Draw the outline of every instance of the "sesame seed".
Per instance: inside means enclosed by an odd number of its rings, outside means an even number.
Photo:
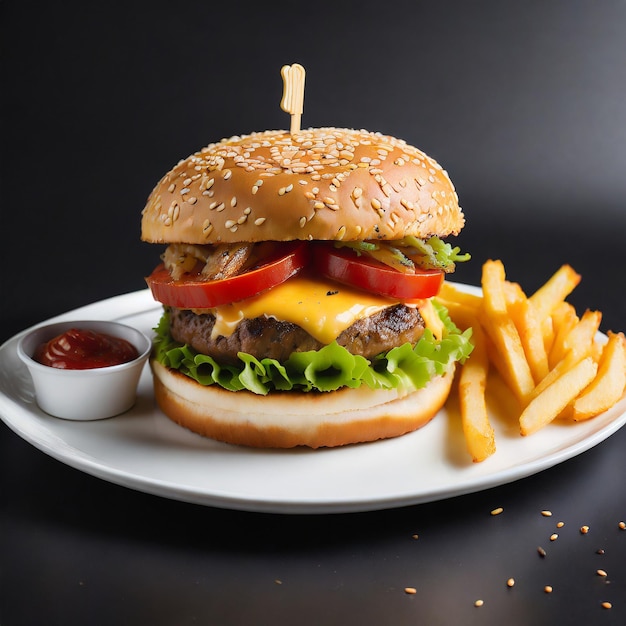
[[[261,218],[257,218],[254,222],[255,225],[257,226],[261,226],[266,220],[267,219],[263,217]]]
[[[180,193],[181,195],[185,195],[185,194],[189,193],[190,189],[186,187],[186,188],[181,189]]]
[[[539,546],[537,549],[539,556],[543,558],[545,557],[547,553],[546,552],[543,548]]]
[[[306,217],[304,216],[302,216],[299,221],[299,224],[302,229],[305,225],[306,225],[307,221]]]
[[[191,184],[192,180],[191,178],[188,178],[183,181],[183,185],[184,187],[188,187]]]
[[[190,196],[187,200],[188,203],[193,205],[194,204],[197,202],[197,198],[193,196]]]
[[[202,227],[203,233],[205,237],[209,236],[213,229],[213,225],[208,221],[210,220],[205,220]]]
[[[419,535],[417,534],[413,534],[412,536],[412,540],[413,539],[417,540],[419,537]]]
[[[550,594],[548,593],[552,593],[553,589],[553,587],[549,585],[545,585],[547,586],[544,586],[544,592]]]
[[[357,199],[361,197],[363,192],[362,188],[358,187],[355,187],[353,190],[352,194],[353,198]]]
[[[610,609],[612,608],[612,604],[610,602],[606,602],[606,601],[601,603],[601,607],[604,609]]]
[[[317,209],[323,209],[325,206],[326,205],[322,202],[317,201],[316,203],[315,201],[314,208]]]
[[[542,516],[546,517],[550,517],[552,516],[552,512],[548,510],[542,510],[541,513]]]
[[[622,530],[626,529],[626,522],[622,521],[620,521],[618,525],[618,527]]]
[[[230,229],[237,223],[233,220],[226,220],[225,225],[226,229]]]
[[[226,169],[225,171],[224,169],[222,176],[224,180],[228,180],[230,179],[232,175],[232,171],[230,169]]]
[[[562,521],[560,521],[556,524],[557,528],[561,528],[566,524]]]
[[[176,186],[173,182],[172,184],[170,184],[168,188],[168,192],[172,193],[175,190]]]
[[[378,210],[381,209],[382,205],[380,201],[376,198],[373,198],[371,201],[371,205],[374,209]]]
[[[514,578],[509,578],[506,583],[507,585],[507,587],[512,588],[515,584],[515,582]]]
[[[580,533],[583,534],[587,534],[589,531],[589,526],[585,525],[580,528]]]
[[[346,226],[344,225],[342,225],[339,229],[337,233],[336,238],[340,240],[345,236],[346,232]]]
[[[605,550],[603,549],[599,549],[595,552],[600,555],[604,555],[605,554]]]
[[[405,589],[404,590],[406,594],[410,594],[411,595],[416,594],[417,591],[416,588],[412,587],[405,587]]]
[[[389,198],[392,194],[394,190],[393,191],[393,187],[388,183],[386,183],[381,186],[381,189],[385,195]]]
[[[607,573],[606,571],[602,569],[598,569],[596,572],[597,575],[601,577],[607,577]]]
[[[478,599],[474,602],[474,606],[477,607],[481,607],[484,605],[484,601],[482,599]]]
[[[550,537],[550,541],[554,541],[558,538],[558,534],[557,533],[553,533]]]
[[[498,507],[494,509],[489,513],[493,516],[499,515],[503,512],[503,508],[502,507]]]

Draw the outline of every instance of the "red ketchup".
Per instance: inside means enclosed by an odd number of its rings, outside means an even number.
[[[136,348],[126,340],[106,334],[88,330],[72,328],[64,333],[39,346],[34,356],[35,361],[54,368],[79,370],[100,368],[129,362],[139,356]]]

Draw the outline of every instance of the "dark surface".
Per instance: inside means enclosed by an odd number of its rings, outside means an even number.
[[[626,303],[623,254],[626,229],[626,42],[622,33],[626,10],[623,2],[473,3],[370,2],[305,4],[274,2],[246,10],[238,3],[109,3],[47,3],[1,2],[3,88],[0,337],[3,341],[27,326],[89,302],[142,288],[159,251],[139,241],[139,214],[154,183],[180,158],[221,136],[289,125],[280,107],[280,65],[300,61],[308,70],[303,126],[344,125],[391,133],[423,148],[449,169],[469,221],[458,242],[474,259],[457,273],[457,280],[477,285],[483,260],[502,257],[510,277],[531,292],[565,261],[584,275],[571,300],[581,312],[587,307],[604,311],[602,329],[626,329]],[[538,475],[480,493],[404,509],[344,515],[274,515],[229,511],[172,501],[110,484],[66,466],[30,446],[2,424],[0,428],[0,619],[3,626],[42,624],[481,624],[626,624],[626,533],[617,524],[626,518],[626,433],[624,429],[590,451]],[[505,512],[494,518],[489,511],[501,505]]]

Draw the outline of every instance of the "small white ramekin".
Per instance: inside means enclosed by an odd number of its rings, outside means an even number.
[[[70,420],[85,421],[103,419],[123,413],[135,404],[138,381],[151,350],[151,341],[145,334],[134,328],[116,322],[88,320],[79,320],[51,324],[35,328],[20,338],[17,348],[18,356],[27,367],[34,383],[36,403],[42,410],[53,416]],[[137,349],[139,356],[130,362],[107,367],[81,370],[60,369],[44,365],[34,360],[33,356],[38,346],[73,328],[91,330],[119,337],[128,341]]]

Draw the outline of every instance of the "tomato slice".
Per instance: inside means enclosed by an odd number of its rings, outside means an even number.
[[[393,269],[363,255],[357,256],[353,251],[333,248],[326,246],[316,250],[314,256],[317,269],[325,276],[341,283],[346,284],[385,296],[401,300],[423,299],[435,296],[439,291],[444,280],[444,272],[440,270],[428,270],[417,268],[413,274],[405,274]]]
[[[246,299],[281,283],[295,275],[305,266],[307,259],[307,247],[303,241],[281,245],[279,253],[268,258],[262,265],[241,274],[224,279],[203,281],[194,276],[184,277],[179,280],[174,280],[162,263],[145,279],[156,300],[166,305],[181,308],[209,308]]]

